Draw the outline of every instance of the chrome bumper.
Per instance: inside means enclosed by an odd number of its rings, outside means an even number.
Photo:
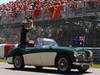
[[[12,64],[13,62],[12,58],[13,59],[12,57],[8,57],[6,61],[7,61],[8,64]]]
[[[92,66],[93,63],[92,62],[90,63],[85,63],[73,62],[73,65],[79,66],[83,66],[87,65]]]

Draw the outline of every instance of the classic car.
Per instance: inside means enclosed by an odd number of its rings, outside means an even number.
[[[36,42],[33,43],[36,43],[34,47],[30,46],[32,47],[27,46],[23,47],[19,47],[15,48],[12,50],[11,51],[8,56],[7,58],[7,62],[10,64],[13,64],[15,69],[23,69],[25,65],[29,65],[34,66],[38,69],[42,69],[42,67],[54,67],[58,68],[59,71],[63,72],[67,72],[71,70],[72,69],[77,69],[81,72],[83,72],[87,71],[92,63],[92,60],[93,54],[90,50],[82,48],[66,47],[62,47],[58,46],[58,45],[55,40],[46,38],[39,38],[39,40],[38,38]]]

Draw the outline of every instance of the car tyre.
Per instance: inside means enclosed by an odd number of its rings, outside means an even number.
[[[86,66],[80,67],[82,66],[78,67],[78,71],[80,72],[84,72],[83,73],[87,71],[89,69],[89,65],[84,65]]]
[[[71,62],[68,57],[62,56],[60,57],[59,58],[57,62],[57,67],[60,72],[70,72],[71,68]]]
[[[13,64],[15,69],[19,70],[24,68],[24,64],[23,57],[21,55],[17,55],[13,57]]]

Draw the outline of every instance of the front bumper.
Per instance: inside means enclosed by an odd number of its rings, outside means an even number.
[[[87,66],[92,66],[93,62],[93,60],[92,56],[85,56],[81,55],[79,56],[74,58],[74,60],[72,64],[76,66],[82,66],[80,67]]]
[[[13,62],[13,58],[11,57],[7,57],[7,60],[6,60],[8,64],[12,64]]]
[[[89,52],[86,52],[82,54],[83,53],[76,55],[78,56],[75,56],[73,60],[74,60],[73,63],[73,65],[79,66],[88,65],[89,65],[89,66],[93,64],[93,53],[92,55],[91,51],[87,51]]]
[[[86,63],[82,62],[84,63],[77,62],[73,62],[73,65],[78,66],[83,66],[81,67],[85,66],[89,65],[87,66],[92,66],[93,63],[92,62],[90,63]]]

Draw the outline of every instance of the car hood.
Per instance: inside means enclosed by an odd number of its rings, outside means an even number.
[[[77,51],[83,50],[82,51],[92,50],[92,48],[90,47],[78,47],[74,49]]]
[[[86,51],[92,49],[88,47],[52,47],[56,49],[62,50],[75,51]]]
[[[75,48],[71,47],[53,47],[53,49],[63,50],[74,51],[75,51]]]

